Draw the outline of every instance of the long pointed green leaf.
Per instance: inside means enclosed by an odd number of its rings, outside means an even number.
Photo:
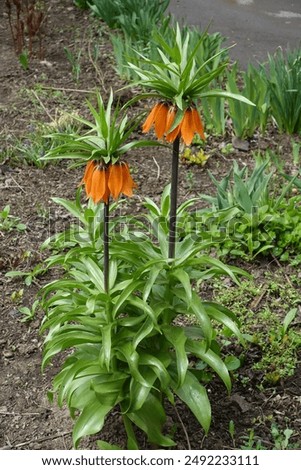
[[[143,314],[146,313],[152,321],[154,325],[157,325],[157,319],[155,313],[155,312],[151,306],[146,302],[139,298],[140,297],[134,297],[136,298],[132,298],[128,299],[128,303],[140,309]]]
[[[218,90],[212,90],[210,91],[206,91],[201,93],[200,97],[216,97],[229,98],[235,100],[240,101],[247,104],[251,106],[256,106],[255,104],[245,97],[239,94],[232,93],[224,91]]]
[[[209,316],[225,326],[234,333],[241,343],[244,344],[244,339],[240,331],[238,321],[233,312],[225,307],[219,304],[212,302],[204,302],[204,307]]]
[[[71,214],[81,221],[85,226],[86,222],[86,221],[84,217],[83,212],[74,202],[61,198],[53,197],[52,200],[56,203],[64,207]]]
[[[181,283],[185,290],[187,297],[187,306],[189,307],[190,302],[192,298],[192,288],[190,278],[188,274],[183,270],[185,269],[175,269],[177,270],[170,272],[170,276],[175,278]]]
[[[188,352],[193,354],[200,358],[212,368],[218,375],[223,381],[229,393],[230,393],[231,389],[231,381],[228,370],[225,364],[219,356],[210,349],[206,349],[206,345],[203,343],[187,339],[186,348]]]
[[[135,412],[127,414],[131,421],[133,422],[147,434],[149,441],[163,447],[169,447],[175,445],[174,441],[168,437],[164,436],[161,431],[162,427],[165,423],[166,419],[165,413],[161,403],[152,393],[150,393],[142,408]]]
[[[86,267],[87,271],[88,272],[91,279],[91,280],[95,286],[100,292],[104,292],[105,291],[104,286],[104,279],[103,272],[101,269],[92,258],[84,257],[81,260]]]
[[[211,421],[211,407],[205,387],[201,385],[195,376],[191,372],[187,371],[187,372],[184,384],[179,388],[177,386],[174,382],[172,386],[176,395],[188,406],[199,422],[207,434],[208,433]]]
[[[191,304],[190,308],[196,316],[197,319],[201,326],[208,345],[210,345],[213,335],[213,331],[210,319],[204,307],[202,302],[196,293],[193,293]]]
[[[122,415],[125,428],[127,435],[127,449],[130,450],[138,450],[139,448],[132,424],[130,420],[125,413],[121,404],[121,409],[123,413],[123,415]]]
[[[102,341],[102,351],[100,361],[101,366],[105,365],[106,368],[109,372],[110,368],[111,359],[112,337],[112,332],[113,324],[109,324],[101,327]]]
[[[151,270],[150,268],[149,277],[146,282],[145,285],[143,293],[143,301],[146,302],[148,298],[153,286],[155,282],[162,270],[162,266],[156,267],[158,266],[154,266]]]
[[[149,385],[147,386],[142,384],[138,382],[133,378],[131,379],[130,388],[130,403],[128,408],[126,411],[127,414],[141,409],[147,399],[155,381],[157,377],[153,370],[150,369],[145,371],[143,376],[145,380]]]
[[[77,447],[79,442],[82,437],[90,435],[95,434],[101,430],[103,426],[106,415],[110,412],[114,405],[102,405],[98,400],[94,400],[84,408],[76,422],[74,426],[72,435],[75,448]]]
[[[135,380],[145,387],[149,387],[148,383],[141,374],[138,367],[139,365],[139,355],[134,349],[132,344],[128,342],[120,345],[116,346],[116,350],[120,351],[120,352],[124,358],[125,358],[131,373]]]
[[[162,386],[164,390],[165,389],[169,386],[170,381],[170,377],[164,364],[160,359],[160,357],[156,357],[153,355],[145,353],[140,353],[139,362],[139,364],[143,366],[147,366],[151,368],[159,379],[161,383],[161,388]],[[168,357],[168,361],[164,363],[169,366],[170,360]]]
[[[113,308],[113,309],[112,313],[114,318],[123,304],[127,301],[132,292],[140,286],[141,282],[142,281],[131,281],[129,284],[118,297],[118,299]]]
[[[180,386],[184,383],[186,374],[188,367],[188,359],[185,347],[185,344],[187,340],[184,331],[181,327],[171,326],[163,326],[162,329],[163,333],[167,339],[175,349],[176,356],[176,360],[178,376],[178,386]]]

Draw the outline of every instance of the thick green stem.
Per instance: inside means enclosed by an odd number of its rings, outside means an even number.
[[[177,231],[177,200],[178,178],[178,172],[179,152],[179,148],[180,140],[178,136],[173,143],[172,162],[171,188],[170,201],[170,208],[169,231],[169,258],[174,258],[175,256],[176,239]]]
[[[109,289],[109,202],[104,204],[104,230],[103,234],[104,248],[104,261],[103,265],[104,281],[104,287],[106,292],[108,293]]]

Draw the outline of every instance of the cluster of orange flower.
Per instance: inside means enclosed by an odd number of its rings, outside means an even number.
[[[106,166],[94,161],[89,161],[86,166],[84,176],[81,184],[85,184],[85,189],[87,197],[92,198],[95,204],[101,201],[107,204],[111,195],[116,201],[121,193],[129,197],[133,195],[133,188],[137,187],[131,176],[128,164],[124,162],[119,162],[114,164],[110,164]]]
[[[142,131],[145,133],[149,131],[153,124],[154,126],[156,135],[158,139],[164,138],[169,142],[173,142],[178,137],[182,138],[186,145],[190,145],[193,139],[195,132],[199,134],[203,140],[205,140],[204,129],[199,113],[195,107],[190,107],[185,110],[182,120],[173,130],[172,128],[176,114],[176,108],[166,103],[159,103],[155,104],[145,121],[142,127]]]

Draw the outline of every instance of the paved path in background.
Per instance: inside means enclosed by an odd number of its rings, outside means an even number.
[[[292,1],[288,0],[170,0],[170,10],[178,20],[184,19],[187,24],[198,25],[204,30],[210,22],[209,33],[218,31],[228,38],[227,45],[236,44],[229,54],[235,60],[239,60],[240,65],[244,68],[249,61],[255,64],[266,60],[268,52],[273,53],[279,45],[284,49],[301,47],[301,0]]]

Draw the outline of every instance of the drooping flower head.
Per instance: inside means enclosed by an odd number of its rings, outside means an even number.
[[[190,145],[196,132],[205,141],[204,127],[198,111],[195,107],[190,107],[186,109],[180,122],[174,126],[176,114],[176,106],[165,103],[156,103],[147,117],[142,127],[144,133],[148,132],[153,124],[155,129],[155,133],[158,139],[164,138],[169,142],[173,142],[178,137],[182,138],[182,139],[186,145]]]
[[[152,141],[131,139],[131,134],[137,127],[136,119],[129,119],[125,111],[126,107],[121,108],[117,105],[113,110],[113,93],[111,90],[106,107],[100,94],[96,94],[98,107],[94,107],[88,100],[88,106],[94,119],[92,122],[78,117],[73,117],[85,126],[86,131],[80,135],[75,133],[64,135],[64,143],[50,150],[44,159],[63,158],[69,158],[77,161],[76,166],[85,163],[86,165],[84,175],[80,185],[84,184],[87,197],[97,203],[101,202],[108,203],[111,196],[116,201],[121,194],[130,197],[136,185],[131,176],[128,164],[123,160],[132,148],[157,145]]]
[[[92,160],[87,163],[83,179],[81,183],[85,185],[85,189],[87,197],[92,199],[94,203],[103,202],[107,204],[111,195],[115,201],[119,198],[121,194],[130,197],[133,195],[133,189],[137,186],[131,176],[128,164],[125,162],[118,162],[114,164],[104,165],[103,164]]]

